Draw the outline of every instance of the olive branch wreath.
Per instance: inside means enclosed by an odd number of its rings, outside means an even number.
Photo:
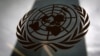
[[[81,20],[80,25],[76,30],[75,28],[75,31],[73,35],[69,35],[67,38],[62,41],[58,43],[53,43],[47,44],[49,43],[45,44],[48,45],[50,47],[55,51],[57,51],[55,47],[57,47],[61,49],[67,49],[72,48],[75,44],[81,40],[83,36],[87,33],[89,25],[90,25],[89,17],[85,10],[86,9],[84,9],[79,6],[73,5],[74,9],[76,10],[79,15]],[[30,49],[34,48],[34,49],[36,52],[39,48],[43,46],[43,43],[37,43],[32,41],[26,33],[25,29],[24,31],[25,27],[24,28],[25,24],[25,23],[27,20],[32,14],[32,12],[36,9],[29,11],[28,13],[24,15],[24,16],[20,21],[17,27],[16,37],[17,36],[18,37],[18,41],[22,44],[24,48]],[[72,37],[71,39],[69,38]]]

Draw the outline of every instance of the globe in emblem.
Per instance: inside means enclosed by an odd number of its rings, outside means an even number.
[[[50,41],[60,39],[67,36],[76,26],[77,20],[77,14],[76,13],[71,7],[63,5],[51,5],[44,7],[34,11],[32,15],[28,20],[27,24],[27,28],[29,35],[31,35],[33,38],[44,41]]]

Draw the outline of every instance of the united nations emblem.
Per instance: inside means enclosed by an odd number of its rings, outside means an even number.
[[[81,8],[80,6],[72,5],[71,6],[59,4],[55,4],[51,5],[45,6],[44,7],[37,9],[38,8],[30,10],[29,12],[24,15],[24,16],[20,21],[17,27],[17,31],[16,34],[18,38],[18,41],[22,44],[24,48],[30,49],[34,48],[33,49],[36,51],[40,49],[43,45],[46,45],[53,49],[51,50],[57,51],[57,48],[64,49],[68,49],[73,47],[76,43],[80,41],[87,32],[88,30],[88,26],[89,28],[90,23],[88,15],[85,10],[86,9]]]

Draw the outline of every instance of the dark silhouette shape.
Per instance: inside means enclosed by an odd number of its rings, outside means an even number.
[[[59,23],[63,21],[64,21],[64,16],[59,14],[55,16],[54,19],[55,22],[59,22]]]
[[[46,16],[44,16],[39,19],[42,19],[43,22],[47,22],[48,24],[48,18],[50,17]]]
[[[59,14],[55,16],[53,16],[54,20],[54,21],[49,24],[53,25],[60,25],[63,20],[64,22],[64,16]]]
[[[30,27],[35,31],[39,30],[39,22],[35,22],[34,24],[30,24],[29,27]]]
[[[48,26],[47,29],[49,31],[55,36],[56,36],[61,32],[61,28],[57,26]]]

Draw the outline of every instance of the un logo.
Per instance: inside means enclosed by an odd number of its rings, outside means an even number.
[[[74,45],[75,44],[81,40],[83,36],[87,33],[88,29],[90,23],[88,15],[84,9],[79,6],[73,5],[69,6],[67,5],[57,4],[53,4],[51,5],[45,6],[41,8],[38,9],[38,8],[31,10],[27,13],[24,16],[20,21],[17,27],[17,31],[16,34],[20,43],[22,44],[24,48],[31,49],[32,47],[35,51],[42,47],[44,45],[46,45],[53,49],[51,50],[57,51],[57,48],[64,49],[68,49],[73,47]]]

